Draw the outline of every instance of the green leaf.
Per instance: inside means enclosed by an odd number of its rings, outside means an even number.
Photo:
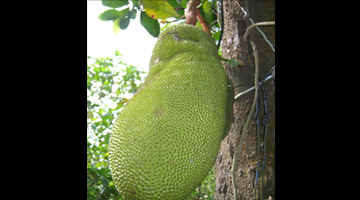
[[[120,31],[120,27],[119,23],[120,21],[120,17],[114,21],[113,27],[113,31],[114,33],[118,33]]]
[[[100,116],[103,112],[105,110],[101,108],[100,108],[98,112]]]
[[[175,10],[179,5],[180,3],[176,0],[167,0],[167,1]]]
[[[195,26],[196,26],[201,29],[203,29],[203,28],[199,21],[197,21]]]
[[[120,52],[117,50],[115,52],[115,56],[121,56]]]
[[[113,181],[110,181],[108,185],[108,187],[113,186],[114,186],[114,185]]]
[[[103,115],[102,120],[103,122],[107,122],[105,121],[113,117],[113,114],[111,113],[105,113],[107,114]]]
[[[93,79],[97,81],[101,80],[100,79],[100,76],[97,74],[96,73]]]
[[[161,30],[162,31],[172,23],[168,23],[162,27]]]
[[[219,40],[220,35],[221,31],[218,31],[211,36],[217,41]]]
[[[87,118],[89,119],[93,118],[93,112],[89,111],[87,113]]]
[[[128,0],[102,0],[102,5],[109,7],[116,8],[121,7],[125,5],[129,4]]]
[[[141,6],[139,4],[139,0],[132,0],[133,4],[138,7]]]
[[[129,8],[127,8],[120,11],[120,17],[118,18],[114,21],[113,30],[114,33],[118,33],[120,30],[121,29],[126,29],[129,24],[129,20],[131,19],[126,19],[126,18],[129,13]]]
[[[102,13],[99,15],[99,19],[103,21],[107,21],[114,20],[120,17],[121,14],[120,11],[112,9],[108,10],[107,10]]]
[[[215,20],[215,15],[212,11],[212,3],[208,1],[205,1],[202,6],[203,11],[204,15],[203,16],[207,23],[210,24]]]
[[[183,8],[187,6],[186,5],[187,1],[183,1],[171,0],[167,0],[168,3],[175,9],[179,8]],[[176,11],[178,15],[183,16],[181,15],[185,15],[184,14],[185,9],[180,9]],[[185,6],[180,5],[182,4]],[[181,3],[181,4],[179,3],[180,1]]]
[[[137,10],[134,8],[130,11],[129,16],[131,19],[135,19],[137,14]]]
[[[171,17],[180,17],[176,12],[174,9],[167,1],[161,0],[156,1],[152,0],[141,0],[140,2],[143,6],[147,15],[154,19],[165,19]]]
[[[130,21],[130,17],[126,15],[122,17],[121,17],[119,25],[121,29],[125,30],[128,26]]]
[[[116,95],[119,96],[122,92],[119,87],[116,91]]]
[[[129,8],[127,8],[120,11],[120,16],[118,17],[122,17],[128,15],[129,15]]]
[[[123,107],[124,106],[124,102],[125,103],[129,100],[127,99],[120,101],[117,106],[116,108],[115,108],[111,110],[115,110],[114,111],[119,109]]]
[[[143,11],[140,15],[140,20],[141,24],[149,33],[151,35],[154,37],[158,37],[158,36],[160,32],[160,26],[157,20],[150,17]]]
[[[230,61],[229,59],[229,64],[233,67],[237,67],[239,63],[236,59],[231,59]]]

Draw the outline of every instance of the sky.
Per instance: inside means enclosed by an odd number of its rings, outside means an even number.
[[[144,71],[148,72],[148,67],[153,48],[157,39],[153,37],[144,29],[140,23],[140,12],[137,13],[137,17],[133,20],[130,20],[130,24],[126,30],[120,30],[117,34],[113,32],[113,21],[101,21],[98,17],[104,10],[113,9],[102,5],[101,0],[87,0],[87,55],[93,57],[115,57],[115,51],[118,50],[122,55],[121,57],[124,63],[135,66],[140,71]],[[115,8],[119,10],[123,8]]]

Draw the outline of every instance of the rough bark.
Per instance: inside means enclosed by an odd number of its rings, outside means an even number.
[[[251,47],[244,40],[243,36],[247,28],[251,23],[244,18],[244,14],[239,5],[247,9],[248,13],[255,23],[265,21],[275,21],[275,2],[270,0],[256,1],[249,1],[245,6],[245,1],[223,0],[224,18],[224,34],[222,40],[222,56],[227,59],[237,58],[246,62],[243,67],[234,68],[224,62],[222,63],[234,85],[235,89],[235,95],[253,86],[254,86],[254,57],[252,56]],[[215,165],[215,185],[216,189],[215,200],[230,200],[234,199],[233,187],[231,179],[231,168],[234,152],[242,134],[241,132],[248,112],[249,112],[254,93],[254,91],[242,96],[235,101],[233,106],[234,112],[234,117],[229,135],[223,140],[220,149]],[[258,141],[258,132],[256,129],[256,121],[252,120],[243,142],[241,153],[237,161],[238,165],[236,173],[236,181],[237,189],[240,199],[256,199],[260,199],[261,170],[264,151],[264,126],[260,126],[260,139],[261,143],[259,161],[257,155]],[[263,182],[262,199],[266,199],[270,196],[275,200],[275,111],[273,110],[267,119],[266,160],[263,175]],[[272,68],[275,63],[275,54],[256,29],[251,31],[248,41],[253,40],[259,51],[259,80],[262,80],[267,72]],[[263,85],[267,94],[267,110],[268,112],[275,107],[275,84],[273,80],[269,80]],[[260,27],[267,36],[271,43],[275,44],[275,27]],[[264,116],[264,105],[263,101],[264,97],[260,89],[259,98],[259,111],[258,116],[261,124]],[[259,170],[256,193],[255,191],[255,181],[257,162],[260,161]]]

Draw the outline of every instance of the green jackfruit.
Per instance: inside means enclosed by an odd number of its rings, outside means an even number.
[[[213,38],[197,27],[184,24],[178,24],[166,28],[159,36],[150,61],[150,69],[147,77],[142,86],[121,111],[114,125],[109,144],[109,158],[112,177],[117,189],[124,200],[150,200],[154,199],[181,200],[187,198],[206,176],[214,164],[218,153],[221,141],[228,133],[232,116],[232,104],[234,96],[233,86],[224,71],[219,59]]]

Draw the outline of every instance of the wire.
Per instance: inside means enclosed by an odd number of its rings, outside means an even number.
[[[268,74],[266,74],[264,79],[260,82],[259,87],[261,87],[264,82],[268,80],[268,77],[267,76],[275,69],[275,65],[269,70],[270,71],[266,73]]]
[[[274,78],[272,77],[276,74],[273,74],[269,76],[268,76],[275,68],[275,64],[272,69],[267,73],[265,77],[259,84],[260,88],[262,85],[262,84],[271,78]],[[234,97],[234,99],[236,99],[245,94],[255,89],[255,86],[254,86],[250,88],[242,92],[241,92]]]

